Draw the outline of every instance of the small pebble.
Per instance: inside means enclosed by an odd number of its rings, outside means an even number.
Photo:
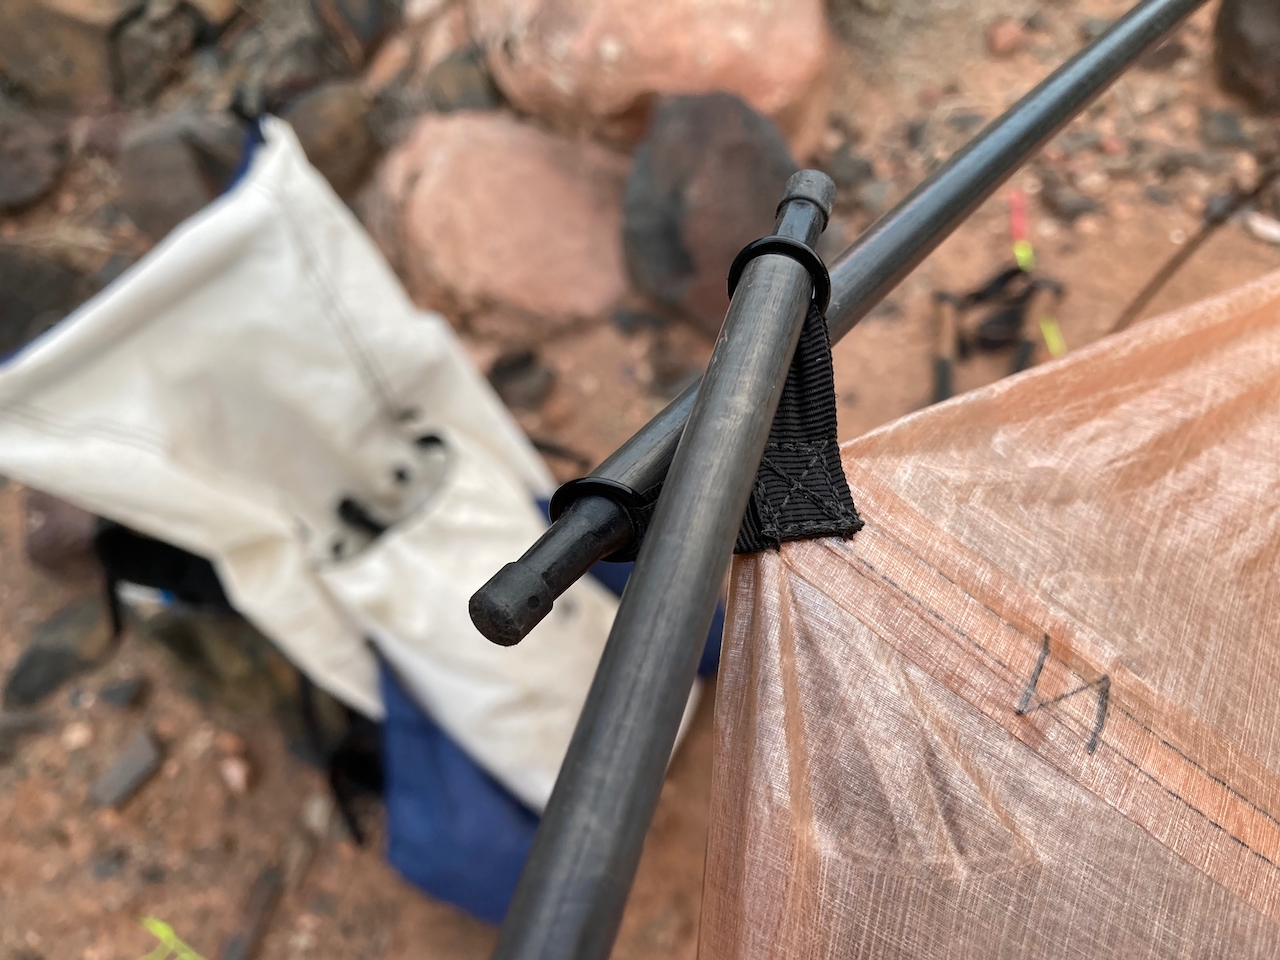
[[[997,19],[989,24],[986,33],[987,50],[993,56],[999,58],[1007,58],[1016,54],[1024,47],[1026,40],[1026,28],[1013,18],[1005,16]]]
[[[304,802],[301,813],[301,817],[303,824],[310,833],[318,839],[322,839],[328,834],[333,808],[333,802],[329,794],[317,793],[308,797]]]
[[[118,807],[131,797],[158,769],[161,763],[160,749],[149,731],[144,728],[137,731],[91,789],[89,797],[93,804],[108,807]]]
[[[225,784],[230,792],[236,796],[242,796],[247,793],[251,778],[251,769],[247,761],[242,757],[225,757],[219,764],[219,771]]]
[[[1233,164],[1233,169],[1237,185],[1244,192],[1249,192],[1257,188],[1259,177],[1259,165],[1257,160],[1251,153],[1241,152],[1236,155]]]
[[[94,878],[100,880],[109,879],[119,875],[124,869],[128,860],[128,852],[121,847],[96,854],[90,864],[90,870]]]
[[[1256,211],[1250,211],[1243,216],[1244,223],[1248,232],[1257,238],[1271,244],[1280,245],[1280,221]]]
[[[184,747],[184,753],[189,760],[197,760],[210,750],[214,742],[215,734],[211,727],[202,724],[186,740]]]
[[[93,706],[95,698],[92,692],[77,687],[71,690],[68,697],[68,704],[73,709],[87,709]]]
[[[89,724],[84,722],[74,722],[69,724],[63,729],[60,739],[61,745],[68,751],[73,751],[81,749],[89,745],[93,738],[93,731]]]
[[[1239,114],[1230,110],[1217,110],[1202,106],[1199,111],[1199,130],[1201,141],[1209,147],[1246,149],[1251,146],[1251,141],[1243,128]],[[1195,124],[1194,116],[1188,129]]]

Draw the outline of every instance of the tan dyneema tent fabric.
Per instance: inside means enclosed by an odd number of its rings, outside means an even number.
[[[717,708],[717,752],[700,955],[705,960],[776,958],[1280,958],[1280,273],[1229,294],[1139,326],[1053,363],[898,421],[843,447],[845,471],[866,527],[851,540],[796,543],[736,561]]]

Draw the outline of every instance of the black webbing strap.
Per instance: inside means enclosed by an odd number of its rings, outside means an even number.
[[[830,342],[826,323],[817,305],[811,303],[786,380],[734,550],[741,555],[777,547],[786,542],[832,536],[848,539],[863,527],[843,473],[838,446],[836,404]]]

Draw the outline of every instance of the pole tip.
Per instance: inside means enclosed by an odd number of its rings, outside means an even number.
[[[823,213],[824,219],[830,216],[836,196],[836,185],[830,177],[821,171],[810,169],[804,169],[793,174],[788,181],[783,204],[794,199],[805,199],[815,204]]]

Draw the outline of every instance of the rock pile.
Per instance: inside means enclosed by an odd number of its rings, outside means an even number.
[[[725,273],[738,249],[771,228],[773,206],[796,163],[819,163],[837,180],[841,197],[822,249],[832,254],[980,129],[992,112],[964,105],[959,83],[919,90],[918,113],[866,137],[831,103],[833,10],[858,7],[862,23],[900,21],[907,13],[895,3],[737,0],[142,0],[6,0],[0,4],[0,215],[77,202],[62,186],[89,157],[107,171],[112,193],[99,214],[101,232],[135,229],[140,250],[220,194],[240,162],[253,118],[267,111],[289,120],[313,163],[361,214],[419,304],[440,309],[469,334],[486,364],[612,316],[623,333],[678,346],[651,349],[652,385],[685,378],[680,337],[656,332],[675,324],[712,336],[726,311]],[[1145,55],[1121,111],[1100,105],[1051,144],[1039,162],[1037,209],[1065,229],[1086,233],[1126,203],[1200,207],[1259,149],[1257,124],[1216,102],[1201,109],[1170,106],[1208,52],[1193,29]],[[972,1],[973,52],[1009,70],[1059,59],[1063,47],[1097,35],[1110,24],[1068,5]],[[1261,109],[1280,108],[1280,23],[1273,0],[1223,0],[1217,22],[1217,60],[1224,84]],[[20,346],[76,297],[34,294],[0,320],[0,348]],[[114,251],[92,283],[76,272],[60,286],[79,295],[116,276],[137,252]],[[32,255],[0,248],[0,273]]]

